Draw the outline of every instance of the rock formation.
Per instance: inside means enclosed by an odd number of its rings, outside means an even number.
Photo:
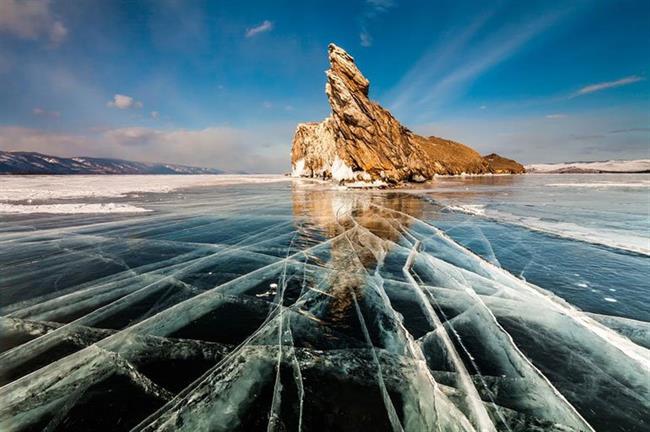
[[[329,44],[330,68],[327,72],[326,92],[332,111],[331,115],[319,123],[302,123],[297,126],[292,145],[292,176],[329,178],[343,182],[363,181],[368,182],[377,181],[390,184],[406,181],[423,182],[437,174],[449,174],[517,173],[525,171],[522,166],[513,161],[494,155],[484,158],[474,150],[462,144],[441,138],[419,136],[400,124],[388,111],[369,99],[369,82],[360,72],[351,56],[337,45]]]
[[[496,174],[507,174],[511,173],[518,174],[525,173],[526,171],[524,166],[511,159],[506,158],[494,153],[487,155],[482,158],[488,163],[489,171]]]

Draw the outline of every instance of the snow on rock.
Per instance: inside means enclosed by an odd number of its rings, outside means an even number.
[[[305,162],[304,158],[295,162],[292,166],[292,177],[301,177],[304,175],[305,171]]]
[[[422,182],[437,174],[484,173],[524,173],[523,166],[512,160],[493,154],[483,157],[476,151],[460,143],[436,137],[424,137],[415,134],[401,124],[391,113],[369,98],[369,82],[358,69],[353,58],[338,46],[331,43],[328,47],[330,67],[326,73],[327,79],[325,90],[331,109],[331,115],[319,123],[303,123],[298,125],[293,139],[291,155],[294,176],[319,177],[344,182],[367,181],[382,181],[388,185],[407,181]]]
[[[338,181],[354,179],[355,175],[354,171],[342,160],[337,155],[334,160],[332,164],[331,171],[332,178]]]

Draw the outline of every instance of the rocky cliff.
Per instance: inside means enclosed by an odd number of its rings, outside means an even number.
[[[515,162],[495,155],[484,158],[477,152],[465,145],[438,137],[425,137],[415,134],[401,124],[388,111],[369,99],[369,82],[358,69],[352,57],[337,45],[329,44],[330,68],[327,72],[326,94],[332,110],[331,115],[319,123],[302,123],[297,126],[292,145],[292,176],[329,178],[339,181],[378,181],[392,184],[405,181],[421,182],[431,178],[436,174],[454,174],[469,173],[480,174],[501,172],[514,173],[523,172],[523,167]],[[490,161],[499,159],[498,168]],[[507,160],[513,164],[500,163]]]

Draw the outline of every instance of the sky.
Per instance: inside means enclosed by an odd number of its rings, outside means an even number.
[[[650,2],[643,0],[501,1],[365,0],[327,1],[69,0],[0,0],[0,151],[34,151],[61,156],[96,156],[221,168],[230,171],[289,172],[291,139],[297,123],[323,120],[330,111],[324,91],[328,43],[333,42],[347,50],[370,82],[370,96],[416,133],[440,136],[468,144],[483,154],[496,152],[525,163],[593,160],[650,158]]]

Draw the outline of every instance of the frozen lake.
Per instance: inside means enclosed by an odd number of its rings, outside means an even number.
[[[649,175],[527,175],[436,179],[434,183],[401,190],[354,190],[278,176],[120,176],[0,177],[0,430],[196,430],[581,431],[646,431],[650,417],[650,268]]]

